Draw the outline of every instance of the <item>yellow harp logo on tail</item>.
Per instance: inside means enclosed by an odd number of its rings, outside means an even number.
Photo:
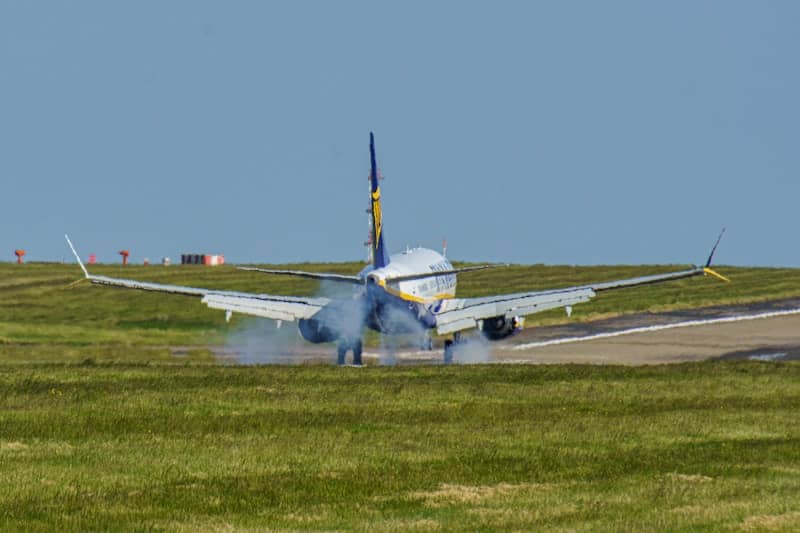
[[[374,239],[373,246],[377,248],[381,235],[382,225],[382,219],[380,197],[380,188],[372,193],[372,209],[374,233]]]

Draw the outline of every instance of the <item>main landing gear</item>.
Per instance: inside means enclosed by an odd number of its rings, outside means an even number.
[[[425,332],[421,337],[419,343],[419,349],[423,351],[433,351],[433,340],[429,332]]]
[[[337,342],[337,365],[344,365],[346,360],[346,355],[349,350],[352,350],[353,354],[353,360],[352,364],[356,366],[362,366],[362,353],[363,349],[362,340],[360,339],[354,340],[342,339]]]
[[[444,345],[444,364],[451,364],[454,358],[454,354],[456,346],[462,342],[461,336],[461,332],[455,332],[452,340],[445,340]]]

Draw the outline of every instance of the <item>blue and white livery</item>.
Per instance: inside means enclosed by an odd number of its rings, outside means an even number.
[[[417,333],[423,346],[431,349],[430,332],[453,336],[444,344],[444,362],[451,362],[464,330],[478,330],[489,340],[503,339],[521,330],[524,316],[562,306],[569,314],[573,305],[588,301],[601,291],[668,281],[707,274],[729,281],[709,268],[719,239],[704,266],[670,273],[559,289],[473,298],[456,298],[457,274],[501,265],[484,265],[457,269],[441,254],[430,249],[418,248],[389,256],[386,245],[374,141],[374,136],[370,132],[370,207],[372,235],[370,241],[372,262],[356,276],[241,267],[239,268],[274,275],[290,275],[351,284],[355,288],[352,297],[340,299],[280,296],[169,285],[93,275],[84,266],[68,237],[67,241],[88,280],[95,284],[200,297],[208,307],[225,311],[228,319],[233,312],[281,321],[295,321],[304,340],[314,343],[337,343],[337,362],[344,365],[347,352],[352,351],[354,365],[362,365],[362,336],[366,327],[387,335]]]

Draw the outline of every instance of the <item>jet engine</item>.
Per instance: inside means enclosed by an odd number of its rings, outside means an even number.
[[[307,341],[313,343],[321,343],[337,341],[340,335],[335,331],[328,327],[319,320],[311,318],[312,319],[301,319],[298,323],[298,328],[303,338]]]
[[[516,316],[510,317],[502,316],[498,316],[482,320],[481,331],[486,338],[493,341],[505,339],[517,333],[523,329],[524,319]]]
[[[298,327],[303,338],[312,343],[318,343],[335,342],[344,339],[360,339],[365,320],[364,304],[362,299],[352,299],[335,302],[316,313],[313,317],[299,320]]]

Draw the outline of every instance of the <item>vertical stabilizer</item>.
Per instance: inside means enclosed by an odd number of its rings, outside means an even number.
[[[374,268],[383,268],[389,263],[388,256],[384,242],[384,237],[382,229],[382,218],[381,197],[378,172],[377,167],[374,142],[374,135],[370,131],[370,160],[371,168],[370,172],[371,194],[372,238],[371,240],[373,264]]]

